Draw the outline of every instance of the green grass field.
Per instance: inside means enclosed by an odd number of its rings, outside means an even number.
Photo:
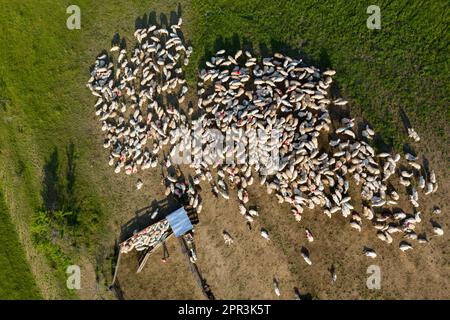
[[[10,218],[1,193],[0,194],[0,241],[2,245],[0,248],[0,299],[39,299],[41,296],[37,287],[25,256],[23,248],[18,238],[15,227]]]
[[[11,230],[15,224],[23,245],[36,251],[42,261],[37,269],[52,272],[47,276],[35,274],[39,287],[45,289],[44,297],[75,297],[64,288],[64,271],[67,264],[76,261],[83,255],[93,260],[108,239],[114,239],[107,226],[115,217],[105,218],[113,205],[111,200],[101,193],[101,186],[95,184],[96,164],[105,159],[96,159],[93,150],[99,148],[94,143],[89,120],[92,116],[92,98],[84,85],[88,77],[88,68],[98,52],[108,47],[115,32],[131,36],[136,18],[155,10],[157,15],[177,10],[177,1],[112,0],[100,3],[88,0],[77,1],[82,13],[82,30],[71,31],[66,28],[66,9],[72,2],[66,1],[0,0],[0,44],[0,155],[0,194],[4,194],[5,204],[0,202],[0,230]],[[379,132],[385,143],[400,150],[406,136],[398,113],[403,109],[419,133],[433,142],[434,148],[443,152],[443,160],[447,160],[450,113],[448,95],[450,90],[449,73],[449,9],[447,1],[378,1],[382,17],[381,30],[369,30],[366,26],[366,8],[373,2],[359,1],[328,1],[194,0],[181,3],[187,38],[193,43],[194,55],[188,70],[188,78],[191,85],[195,85],[195,76],[202,61],[217,49],[235,49],[243,47],[266,55],[279,50],[309,60],[320,67],[337,69],[336,89],[351,101],[352,112],[363,117]],[[39,296],[31,278],[30,268],[26,266],[23,250],[18,247],[18,236],[13,232],[2,232],[1,239],[9,244],[0,254],[0,275],[0,298],[34,298]],[[23,275],[23,280],[14,287],[15,277],[7,276],[14,273]]]

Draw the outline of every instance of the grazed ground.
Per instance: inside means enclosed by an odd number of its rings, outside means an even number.
[[[282,299],[292,299],[295,286],[307,297],[323,299],[422,299],[443,299],[449,296],[449,248],[447,235],[442,237],[432,236],[430,220],[433,205],[439,203],[444,211],[448,204],[438,200],[442,194],[437,194],[427,199],[422,210],[422,222],[416,232],[426,232],[431,242],[427,245],[413,243],[414,250],[404,253],[397,248],[401,238],[395,236],[393,244],[388,245],[376,238],[376,231],[364,220],[361,234],[349,226],[349,221],[340,216],[330,219],[318,210],[306,212],[301,223],[296,223],[289,213],[291,209],[284,204],[280,205],[258,185],[250,187],[250,203],[259,206],[260,217],[250,232],[237,209],[237,196],[232,194],[231,200],[217,199],[209,192],[203,191],[204,207],[199,217],[200,223],[195,226],[195,237],[198,250],[198,266],[218,299],[276,299],[272,289],[272,278],[277,277],[280,281]],[[119,272],[119,279],[126,298],[137,298],[142,288],[142,282],[146,282],[153,297],[171,297],[183,299],[189,296],[194,281],[185,264],[179,262],[179,247],[175,239],[170,239],[172,257],[168,264],[179,267],[186,285],[183,290],[178,283],[181,279],[171,277],[171,272],[163,273],[159,260],[163,251],[155,253],[154,259],[149,260],[141,275],[136,277],[128,268],[135,269],[136,260],[131,258],[121,265],[128,270]],[[379,265],[382,275],[381,290],[368,290],[366,286],[367,269],[372,264]],[[225,228],[234,237],[235,245],[228,247],[223,243],[222,232]],[[308,247],[313,265],[309,267],[300,256],[301,246]],[[373,260],[362,255],[364,245],[376,250],[378,257]],[[307,243],[304,227],[310,228],[316,237],[313,243]],[[329,270],[332,264],[336,267],[338,280],[332,285]],[[269,230],[271,241],[267,241],[258,234],[261,226]],[[444,229],[449,226],[447,216],[435,216]],[[408,212],[413,212],[408,202],[402,202],[402,206]],[[162,274],[155,275],[155,266]],[[162,280],[167,286],[158,286]],[[196,296],[201,291],[197,287]],[[149,296],[145,292],[143,298]]]

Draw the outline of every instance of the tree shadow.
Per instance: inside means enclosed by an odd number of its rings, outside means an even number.
[[[42,190],[41,194],[45,210],[52,212],[58,211],[71,212],[72,214],[66,216],[66,221],[65,222],[72,226],[76,224],[79,211],[79,203],[78,203],[75,195],[76,173],[76,154],[74,142],[70,142],[66,148],[66,157],[67,163],[65,167],[61,167],[59,153],[57,148],[54,149],[43,168]]]
[[[41,195],[46,209],[52,212],[58,210],[60,206],[59,200],[60,188],[60,184],[58,174],[59,167],[58,150],[55,148],[44,166],[43,171],[43,180],[42,182],[43,186]]]
[[[441,228],[441,225],[432,218],[431,220],[430,218],[430,222],[433,228]]]
[[[75,189],[76,173],[75,175],[76,169],[76,159],[74,142],[70,142],[67,148],[66,147],[67,162],[66,177],[67,181],[66,194],[67,199],[66,200],[67,204],[66,204],[69,209],[72,209],[76,207],[75,198]]]

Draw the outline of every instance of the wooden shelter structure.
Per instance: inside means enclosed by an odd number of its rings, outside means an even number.
[[[136,273],[141,272],[151,254],[166,241],[174,235],[177,237],[181,237],[186,233],[192,230],[193,228],[192,224],[184,207],[181,207],[169,214],[163,219],[146,227],[140,231],[135,233],[130,237],[119,244],[119,254],[116,266],[112,284],[114,284],[119,267],[121,255],[136,250],[138,253],[138,267]]]

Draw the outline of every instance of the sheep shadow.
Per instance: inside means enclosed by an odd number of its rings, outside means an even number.
[[[441,228],[441,225],[432,218],[431,220],[430,218],[430,222],[433,228]]]
[[[153,25],[159,28],[168,28],[172,25],[176,25],[182,16],[182,8],[180,3],[179,3],[176,11],[171,11],[169,16],[161,12],[159,15],[159,20],[157,17],[157,12],[153,10],[149,14],[145,14],[135,19],[135,30],[141,29],[148,28]],[[190,45],[190,43],[186,43],[184,35],[181,29],[177,29],[177,34],[180,38],[183,43]]]
[[[375,132],[371,140],[365,138],[362,134],[363,131],[366,130],[367,126],[373,130],[374,128],[373,124],[366,118],[362,116],[362,120],[356,124],[356,133],[359,139],[367,142],[373,145],[377,151],[377,152],[381,153],[383,152],[392,153],[394,148],[393,149],[393,144],[389,143],[387,143],[379,133]]]
[[[400,118],[404,126],[405,130],[406,133],[407,131],[407,129],[412,127],[410,120],[407,115],[403,108],[399,108],[399,112]]]

